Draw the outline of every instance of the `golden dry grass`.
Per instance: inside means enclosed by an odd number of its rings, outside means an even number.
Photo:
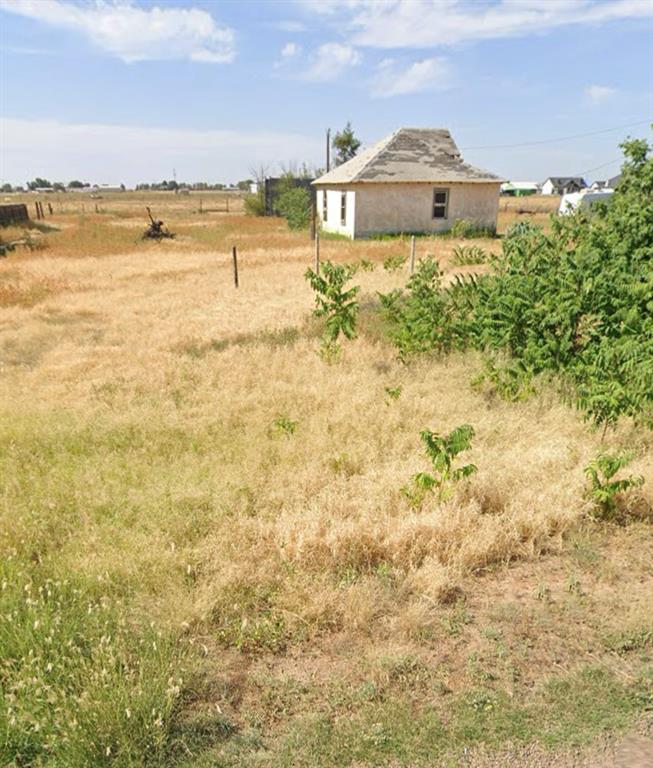
[[[611,447],[636,446],[639,456],[632,466],[647,482],[630,506],[642,522],[614,535],[621,562],[605,538],[586,546],[605,553],[606,575],[593,574],[592,602],[601,619],[576,641],[546,613],[535,621],[546,628],[549,647],[535,636],[530,651],[520,647],[519,627],[529,634],[529,615],[540,606],[537,583],[564,595],[564,581],[575,577],[569,542],[581,534],[587,514],[583,468],[602,446],[600,439],[548,389],[523,404],[508,404],[470,386],[479,362],[469,355],[403,365],[382,337],[370,312],[363,311],[360,338],[346,345],[341,363],[329,365],[319,359],[311,293],[302,275],[313,257],[306,234],[290,234],[280,221],[216,215],[209,223],[173,206],[160,215],[181,235],[178,241],[155,244],[138,242],[123,218],[62,214],[51,221],[62,231],[47,235],[49,249],[10,256],[0,264],[0,395],[11,453],[1,534],[3,554],[56,563],[58,568],[112,584],[127,597],[128,611],[184,634],[207,649],[206,674],[240,676],[255,651],[267,673],[358,678],[357,657],[379,674],[378,657],[409,652],[428,662],[439,647],[449,660],[448,685],[460,691],[480,672],[467,669],[471,652],[487,653],[488,643],[468,629],[462,605],[509,636],[507,658],[522,677],[537,680],[551,671],[553,646],[568,669],[585,659],[583,648],[628,619],[643,622],[645,598],[636,581],[651,587],[651,563],[629,561],[641,549],[653,500],[652,434],[624,425],[608,438]],[[466,421],[477,431],[469,457],[480,471],[443,506],[433,499],[413,511],[399,489],[427,466],[418,435],[426,427],[443,433]],[[385,256],[408,250],[406,241],[351,242],[324,240],[322,259],[374,261],[376,270],[357,274],[364,306],[406,280],[405,270],[390,274],[380,267]],[[242,702],[226,697],[236,719],[256,710],[258,666],[240,682]],[[454,241],[435,238],[417,241],[419,253],[435,252],[447,272]],[[229,247],[239,245],[240,289],[233,288]],[[291,435],[274,425],[280,415],[298,423]],[[512,589],[516,614],[500,614]],[[573,609],[584,623],[592,613],[574,601]],[[618,602],[620,589],[633,593],[629,607]],[[387,398],[386,387],[402,387],[398,400]],[[268,725],[280,716],[264,712]]]
[[[221,253],[173,243],[147,244],[144,252],[62,262],[45,255],[21,260],[5,283],[25,297],[3,312],[4,396],[16,413],[70,408],[81,419],[101,418],[176,429],[207,430],[217,421],[241,447],[231,461],[191,457],[204,465],[202,491],[192,484],[182,492],[217,494],[222,505],[248,512],[229,520],[227,538],[220,524],[192,552],[201,574],[183,620],[207,618],[235,591],[266,583],[278,589],[280,609],[312,626],[359,627],[375,632],[374,618],[388,614],[402,626],[421,599],[436,599],[442,586],[464,574],[559,547],[563,534],[583,516],[583,468],[600,445],[578,418],[547,396],[520,406],[491,402],[469,387],[475,364],[465,357],[401,366],[391,348],[365,336],[348,346],[342,364],[328,367],[315,355],[316,341],[304,326],[313,301],[302,274],[311,259],[311,245],[292,234],[293,248],[262,248],[257,240],[266,225],[272,241],[281,224],[255,221],[237,218],[242,288],[233,289],[227,248]],[[426,427],[445,432],[461,422],[473,423],[478,434],[470,458],[481,468],[473,483],[443,510],[434,501],[416,514],[399,493],[412,474],[426,466],[417,434]],[[397,243],[355,243],[323,242],[322,258],[376,260],[398,248]],[[364,300],[403,283],[405,275],[377,271],[359,274]],[[381,565],[390,569],[396,588],[389,607],[382,605],[374,573]],[[270,437],[271,423],[281,413],[299,421],[298,433],[290,438]],[[109,541],[107,556],[116,568],[120,559],[130,568],[144,542],[134,539],[135,553],[117,552]],[[298,328],[298,340],[277,346],[256,335]],[[384,387],[403,387],[399,401],[388,402]],[[434,244],[444,253],[452,247],[446,240]],[[106,562],[94,552],[95,565],[102,570]],[[234,551],[234,541],[252,542]],[[353,580],[343,593],[341,578]],[[85,563],[84,541],[77,553]],[[651,471],[647,462],[635,469]]]

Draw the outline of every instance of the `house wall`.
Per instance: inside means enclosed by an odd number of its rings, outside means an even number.
[[[354,228],[356,217],[356,190],[349,188],[331,188],[327,189],[319,189],[317,193],[317,213],[323,230],[347,236],[353,238],[355,234]],[[341,194],[344,190],[346,194],[346,222],[344,227],[341,223]],[[325,193],[327,200],[327,217],[325,222],[323,219],[323,202]]]
[[[553,184],[549,179],[542,185],[541,194],[544,195],[550,195],[557,194]]]
[[[500,182],[494,183],[462,183],[432,184],[416,183],[366,184],[350,185],[355,189],[356,199],[354,237],[362,237],[376,233],[421,232],[440,232],[450,230],[456,220],[467,219],[482,227],[496,227],[498,211]],[[447,219],[434,219],[432,215],[433,209],[433,193],[435,188],[449,190]]]

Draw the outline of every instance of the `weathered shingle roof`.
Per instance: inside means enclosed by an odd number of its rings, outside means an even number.
[[[448,130],[440,129],[401,128],[377,143],[364,150],[353,158],[320,177],[312,183],[318,185],[356,183],[426,182],[430,183],[447,182],[502,182],[501,178],[487,171],[479,169],[465,162]]]

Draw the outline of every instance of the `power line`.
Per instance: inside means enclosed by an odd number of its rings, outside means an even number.
[[[497,145],[472,146],[462,148],[462,151],[473,150],[496,149],[510,149],[520,147],[540,145],[587,137],[616,131],[649,123],[651,123],[652,119],[648,119],[628,124],[586,133],[577,134],[551,139],[511,144]]]
[[[592,168],[586,170],[580,173],[576,174],[576,176],[584,177],[585,175],[618,162],[622,162],[624,158],[617,158]]]

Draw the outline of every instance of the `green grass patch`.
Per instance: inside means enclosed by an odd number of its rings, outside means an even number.
[[[3,694],[0,698],[0,761],[3,765],[87,767],[104,766],[164,765],[174,705],[182,684],[179,675],[180,657],[175,640],[147,626],[137,628],[126,623],[124,605],[108,595],[102,584],[73,576],[60,578],[37,567],[24,568],[9,559],[0,568],[0,676]]]

